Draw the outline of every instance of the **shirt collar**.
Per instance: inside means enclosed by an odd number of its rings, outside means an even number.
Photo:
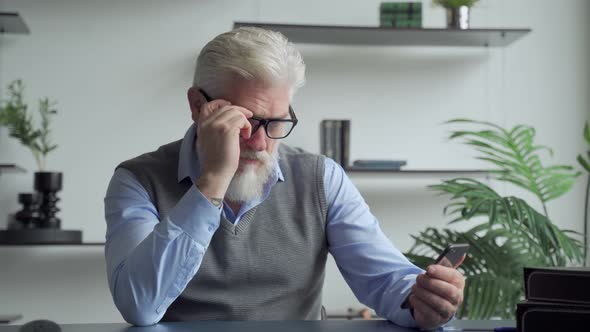
[[[180,182],[189,176],[193,183],[200,177],[200,169],[198,156],[195,149],[196,133],[195,123],[194,125],[193,123],[187,131],[182,141],[179,154],[178,175],[177,181]],[[274,172],[277,179],[283,183],[284,179],[278,160],[275,160]]]

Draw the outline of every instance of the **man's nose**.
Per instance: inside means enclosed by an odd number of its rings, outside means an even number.
[[[258,126],[260,127],[256,130],[257,131],[252,133],[251,137],[248,139],[244,140],[244,145],[250,149],[256,151],[262,151],[266,149],[267,143],[267,139],[266,141],[267,136],[265,132],[265,128],[262,126]]]

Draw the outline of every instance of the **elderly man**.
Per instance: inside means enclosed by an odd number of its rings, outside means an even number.
[[[297,125],[297,116],[289,104],[297,89],[303,85],[305,67],[300,54],[281,34],[254,28],[240,28],[220,35],[207,44],[198,57],[193,86],[187,90],[193,123],[182,139],[120,164],[111,180],[105,200],[107,228],[105,251],[110,289],[116,306],[127,321],[137,325],[148,325],[163,321],[210,319],[246,320],[255,319],[319,319],[327,253],[333,256],[344,278],[358,299],[384,317],[400,325],[434,328],[448,321],[462,302],[464,281],[460,273],[453,269],[437,265],[424,272],[409,262],[386,238],[364,200],[343,171],[333,160],[279,144]]]

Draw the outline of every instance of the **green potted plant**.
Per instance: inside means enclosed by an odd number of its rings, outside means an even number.
[[[580,164],[588,173],[586,188],[586,196],[584,214],[584,229],[583,233],[584,237],[584,261],[587,265],[588,235],[588,219],[590,200],[590,151],[588,149],[586,159],[582,154],[578,155],[577,159]],[[586,123],[584,130],[584,138],[589,148],[590,148],[590,124]]]
[[[413,237],[416,242],[406,255],[418,265],[424,267],[431,263],[436,255],[449,243],[468,243],[471,247],[470,252],[460,268],[466,277],[465,302],[456,315],[461,318],[486,319],[493,317],[513,318],[515,309],[523,294],[523,266],[563,266],[573,264],[582,264],[584,255],[580,234],[559,228],[551,222],[546,203],[568,192],[580,173],[569,166],[559,165],[543,166],[538,152],[551,150],[534,142],[535,128],[520,125],[508,130],[492,123],[458,119],[449,123],[481,126],[480,130],[458,130],[452,132],[450,139],[463,139],[464,143],[476,149],[479,153],[478,159],[491,163],[497,170],[491,172],[496,180],[514,185],[533,194],[542,210],[538,211],[521,198],[513,196],[503,196],[484,183],[468,178],[451,179],[429,187],[439,194],[451,196],[451,203],[445,207],[444,214],[453,217],[449,224],[461,223],[465,231],[447,228],[441,229],[430,227]]]
[[[57,145],[50,143],[50,123],[52,118],[57,112],[54,107],[55,103],[46,98],[40,99],[38,110],[40,117],[40,125],[36,126],[32,116],[28,111],[28,106],[24,101],[24,83],[20,80],[16,80],[8,85],[8,99],[0,104],[0,125],[7,128],[11,137],[15,138],[32,152],[39,170],[34,174],[34,188],[42,194],[42,203],[40,209],[41,217],[37,226],[44,228],[60,228],[60,220],[55,215],[59,210],[56,206],[58,199],[55,193],[62,189],[62,172],[45,172],[45,164],[47,155],[56,149]]]
[[[470,8],[476,4],[480,0],[433,0],[433,4],[442,7],[446,9],[447,17],[447,24],[448,28],[457,29],[469,29],[469,24]]]

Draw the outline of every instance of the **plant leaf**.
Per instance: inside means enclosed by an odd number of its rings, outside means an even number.
[[[32,152],[37,162],[40,170],[43,167],[45,156],[56,148],[56,145],[51,145],[49,141],[50,127],[50,119],[58,112],[52,107],[56,104],[47,98],[39,100],[39,114],[41,118],[41,123],[39,129],[35,126],[32,115],[28,112],[28,108],[23,98],[24,94],[24,85],[21,80],[15,80],[8,85],[8,100],[3,102],[0,106],[0,126],[7,127],[11,137],[15,138]]]

